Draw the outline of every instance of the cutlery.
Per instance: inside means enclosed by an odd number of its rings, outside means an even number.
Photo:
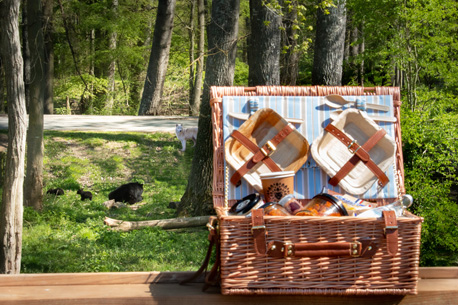
[[[242,120],[246,120],[249,118],[250,114],[246,113],[236,113],[230,112],[227,114],[231,117]],[[302,124],[303,122],[303,120],[301,119],[289,118],[285,118],[286,121],[290,123],[295,123]]]
[[[393,123],[397,122],[397,119],[395,117],[381,116],[368,115],[368,117],[375,121],[386,122],[393,122]],[[336,119],[341,112],[343,112],[343,110],[337,110],[332,112],[331,111],[330,117],[332,121],[336,120]]]
[[[327,95],[325,98],[325,104],[332,108],[341,108],[345,106],[346,105],[355,106],[356,101],[351,101],[345,100],[342,96],[338,95]],[[365,108],[383,111],[389,111],[389,106],[375,104],[369,103],[364,103],[365,107]]]

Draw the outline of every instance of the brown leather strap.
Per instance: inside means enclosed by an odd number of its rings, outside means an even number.
[[[240,142],[248,149],[253,153],[252,157],[234,173],[230,180],[236,186],[240,185],[241,178],[254,167],[257,163],[262,162],[273,172],[276,171],[281,171],[277,164],[269,157],[275,150],[278,144],[282,142],[295,128],[292,124],[287,124],[284,128],[277,133],[274,137],[260,148],[240,132],[236,130],[231,135],[232,137]]]
[[[266,245],[266,229],[264,221],[264,209],[256,209],[251,212],[252,226],[251,231],[253,236],[254,244],[255,251],[257,255],[265,255],[267,250]]]
[[[253,168],[257,164],[253,160],[253,156],[241,167],[235,172],[231,178],[231,183],[238,186],[243,175]],[[259,151],[259,147],[241,133],[235,129],[231,135],[232,137],[240,142],[254,154]],[[281,171],[277,164],[269,157],[268,157],[262,160],[266,166],[273,172],[277,171]]]
[[[397,254],[398,250],[398,229],[396,216],[395,211],[391,210],[387,211],[382,211],[384,220],[385,222],[385,226],[384,230],[386,239],[387,249],[388,253],[393,257]]]
[[[338,242],[302,243],[290,243],[275,241],[271,241],[268,245],[267,255],[273,257],[281,258],[282,257],[335,257],[339,256],[344,257],[370,257],[374,255],[378,248],[375,242],[370,239],[365,238],[354,242]]]
[[[366,143],[361,146],[357,143],[349,138],[346,134],[332,124],[328,124],[324,129],[341,141],[354,155],[350,159],[328,182],[335,187],[356,165],[361,160],[372,172],[378,179],[378,184],[383,188],[389,181],[388,177],[385,174],[373,161],[368,153],[376,144],[379,141],[386,135],[386,131],[383,129],[378,130],[375,134],[370,137]]]
[[[220,245],[219,236],[218,232],[216,228],[216,218],[211,216],[209,223],[206,225],[209,229],[209,233],[208,238],[210,243],[207,252],[206,256],[201,266],[191,277],[180,282],[180,286],[190,282],[191,282],[199,278],[207,269],[211,256],[212,251],[214,246],[216,249],[216,258],[211,270],[205,277],[205,284],[202,290],[204,291],[211,286],[215,286],[219,283],[220,275],[220,267],[221,263],[220,256]]]

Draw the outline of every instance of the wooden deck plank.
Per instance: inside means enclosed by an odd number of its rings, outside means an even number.
[[[217,288],[211,288],[206,292],[201,292],[202,283],[194,283],[183,286],[178,285],[179,281],[193,273],[187,272],[137,272],[115,273],[40,274],[0,275],[0,304],[17,305],[43,305],[104,304],[119,305],[123,304],[134,305],[166,305],[183,304],[187,305],[218,304],[282,305],[317,304],[375,305],[384,304],[388,305],[395,304],[407,305],[412,304],[458,304],[458,277],[455,268],[421,268],[420,274],[431,278],[422,278],[418,285],[418,295],[398,296],[347,296],[343,297],[333,296],[222,296]]]

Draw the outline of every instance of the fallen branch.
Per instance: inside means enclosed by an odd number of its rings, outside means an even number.
[[[146,202],[141,203],[137,203],[133,205],[127,205],[121,202],[115,202],[115,200],[110,200],[103,203],[105,207],[109,208],[107,209],[116,208],[121,208],[126,207],[132,210],[136,210],[142,206],[146,204]]]
[[[137,221],[126,221],[114,219],[107,217],[105,217],[104,223],[112,228],[113,230],[124,231],[124,232],[142,228],[145,227],[160,227],[164,229],[176,229],[181,228],[192,227],[205,226],[208,222],[210,216],[198,216],[200,217],[181,218],[165,219],[159,220]]]

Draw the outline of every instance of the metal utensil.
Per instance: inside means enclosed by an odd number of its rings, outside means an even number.
[[[242,120],[246,120],[248,119],[250,114],[246,113],[239,113],[229,112],[228,115],[236,119]],[[303,120],[301,119],[289,118],[285,118],[286,121],[290,123],[295,123],[302,124],[303,122]]]
[[[368,117],[375,121],[386,122],[393,122],[393,123],[397,122],[397,119],[395,117],[381,116],[368,115]],[[340,109],[332,112],[331,111],[330,117],[333,121],[344,111]]]
[[[342,96],[338,95],[327,95],[325,98],[325,104],[332,108],[336,108],[337,109],[341,108],[346,105],[349,105],[354,106],[356,102],[355,101],[351,101],[345,100]],[[390,110],[389,106],[381,105],[370,103],[365,103],[365,107],[369,109],[371,109],[383,111],[388,111]]]

